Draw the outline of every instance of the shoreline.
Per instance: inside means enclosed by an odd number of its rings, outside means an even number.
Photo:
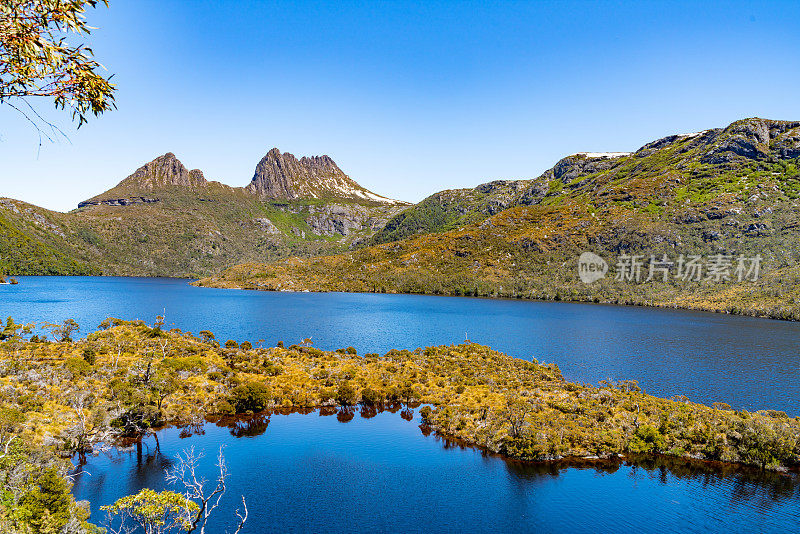
[[[643,308],[682,311],[734,316],[790,322],[800,322],[800,317],[790,317],[773,315],[766,313],[760,314],[714,309],[700,306],[690,307],[668,304],[609,301],[602,301],[598,299],[573,299],[566,297],[552,298],[520,296],[465,295],[453,293],[449,294],[441,293],[417,293],[393,291],[337,291],[308,289],[302,290],[288,290],[259,287],[247,287],[228,285],[210,285],[200,284],[203,278],[189,283],[195,287],[210,289],[224,289],[248,291],[258,291],[280,293],[327,293],[360,294],[407,295],[434,297],[466,298],[475,299],[540,302],[547,303],[585,304],[633,308]]]

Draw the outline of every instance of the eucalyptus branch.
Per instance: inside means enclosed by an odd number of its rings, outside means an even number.
[[[40,144],[42,124],[54,132],[58,129],[34,110],[32,117],[10,102],[10,99],[31,97],[52,98],[57,109],[69,108],[79,127],[86,123],[90,113],[96,116],[115,108],[114,97],[115,86],[109,82],[112,76],[107,77],[98,72],[105,69],[94,57],[93,49],[83,44],[72,45],[67,38],[68,33],[88,36],[93,28],[85,23],[86,8],[98,6],[99,0],[3,0],[0,4],[0,104],[6,103],[21,113],[40,133]],[[104,5],[108,5],[106,0],[101,0]]]

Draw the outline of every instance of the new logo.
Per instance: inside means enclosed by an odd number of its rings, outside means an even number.
[[[603,258],[591,252],[583,252],[578,259],[578,271],[581,281],[587,284],[590,284],[600,279],[604,278],[608,270],[608,264]]]

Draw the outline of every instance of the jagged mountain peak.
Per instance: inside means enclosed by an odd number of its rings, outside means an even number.
[[[277,148],[273,148],[258,162],[251,182],[245,187],[232,187],[216,182],[208,182],[200,169],[188,170],[173,152],[167,152],[142,166],[110,190],[80,203],[79,208],[101,205],[124,205],[159,201],[183,190],[203,192],[210,186],[227,189],[232,192],[247,193],[267,200],[322,199],[332,199],[363,201],[389,205],[403,205],[407,203],[378,195],[361,186],[346,175],[329,155],[296,157],[287,151],[283,153]]]
[[[339,198],[371,201],[390,204],[395,204],[400,202],[373,193],[359,185],[341,170],[332,158],[326,155],[318,156],[304,156],[298,159],[291,153],[281,153],[279,149],[273,147],[257,164],[251,183],[245,188],[250,192],[266,198],[280,199],[285,200],[319,198]]]

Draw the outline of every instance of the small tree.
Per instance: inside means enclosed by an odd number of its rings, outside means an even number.
[[[525,426],[526,416],[533,411],[533,407],[531,403],[524,399],[508,395],[506,398],[506,406],[504,412],[505,417],[509,425],[509,435],[513,438],[520,437]]]
[[[357,400],[357,394],[355,390],[348,380],[341,383],[338,389],[336,399],[341,405],[345,406],[354,405]]]
[[[9,454],[9,448],[13,441],[19,437],[17,433],[21,424],[25,421],[25,417],[22,412],[9,406],[2,405],[0,408],[0,461]]]
[[[19,350],[26,335],[30,334],[33,328],[32,324],[23,325],[15,323],[11,317],[8,317],[5,326],[0,320],[0,341],[6,343],[10,348],[10,361],[11,365],[9,370],[15,372],[19,370],[22,365],[21,358],[22,352]]]
[[[184,529],[188,532],[193,532],[199,529],[199,534],[205,534],[208,521],[211,515],[218,507],[227,490],[227,479],[229,475],[222,447],[219,451],[217,464],[219,471],[215,486],[209,491],[206,487],[207,480],[197,476],[197,468],[204,455],[195,453],[194,448],[189,449],[178,455],[178,461],[175,467],[167,473],[167,481],[171,484],[181,484],[185,490],[183,495],[186,505],[186,514],[189,520]],[[248,515],[246,500],[242,494],[243,512],[237,509],[235,513],[239,521],[235,534],[240,532],[246,522]]]
[[[383,395],[379,392],[367,386],[361,392],[362,403],[367,406],[371,406],[379,404],[383,401]]]
[[[206,330],[203,330],[198,333],[204,342],[209,342],[215,339],[215,335],[210,331]]]
[[[29,324],[24,325],[16,323],[9,315],[4,326],[0,320],[0,341],[10,340],[13,338],[17,338],[21,339],[21,336],[28,334],[32,331],[33,325]]]
[[[123,497],[111,505],[101,507],[101,510],[108,512],[108,517],[106,525],[112,534],[126,534],[137,528],[141,529],[146,534],[162,534],[181,531],[189,532],[192,526],[191,519],[199,508],[197,504],[186,499],[182,494],[171,491],[156,492],[151,489],[146,488],[134,495]]]
[[[92,366],[96,364],[97,358],[97,354],[95,350],[91,348],[85,348],[83,351],[83,358],[88,364]]]
[[[59,324],[44,323],[44,327],[49,329],[55,340],[59,342],[72,342],[72,335],[80,330],[78,323],[73,319],[70,318]]]
[[[267,386],[258,382],[249,382],[236,387],[232,390],[230,402],[234,407],[237,413],[244,413],[249,411],[256,412],[263,411],[268,407],[272,397],[271,389]]]
[[[158,410],[161,412],[163,403],[166,398],[179,390],[181,385],[175,373],[169,369],[165,368],[159,368],[153,376],[149,384],[153,395],[154,395]]]
[[[24,521],[32,525],[36,532],[61,532],[69,520],[72,500],[69,492],[70,486],[67,480],[59,474],[54,466],[43,472],[36,480],[35,486],[21,497],[15,513]]]

